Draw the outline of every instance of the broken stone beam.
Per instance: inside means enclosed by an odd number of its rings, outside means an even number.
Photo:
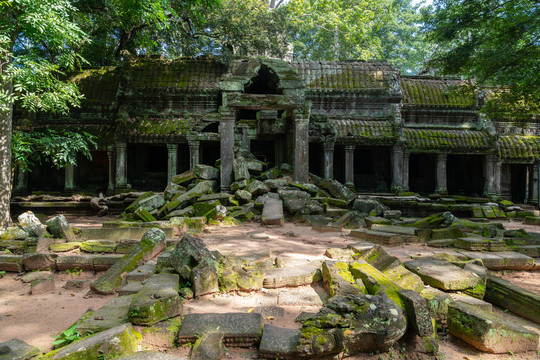
[[[268,198],[264,203],[262,215],[262,225],[276,225],[283,226],[284,222],[283,208],[283,204],[282,200]]]
[[[351,230],[350,235],[358,238],[376,243],[381,243],[387,245],[391,245],[403,243],[403,239],[401,235],[393,233],[389,233],[380,231],[376,231],[368,230],[360,229],[362,230]]]
[[[152,258],[162,251],[166,247],[165,234],[163,231],[157,228],[152,228],[144,234],[140,242],[128,253],[106,271],[101,277],[91,284],[91,289],[96,292],[102,294],[114,294],[124,283],[125,274],[133,270],[146,261]]]
[[[461,302],[454,302],[449,305],[448,322],[448,326],[450,333],[478,349],[482,351],[493,353],[518,353],[530,351],[537,351],[539,336],[537,333],[522,326],[517,323],[509,321],[497,314],[480,309],[480,308],[468,305]]]
[[[517,286],[507,281],[491,275],[488,275],[486,287],[485,300],[502,308],[507,309],[525,318],[540,324],[540,295]]]

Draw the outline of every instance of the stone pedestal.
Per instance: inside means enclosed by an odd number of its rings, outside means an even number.
[[[75,190],[75,166],[71,164],[68,164],[65,168],[65,183],[64,192],[69,193],[73,193]]]
[[[127,143],[116,143],[116,190],[122,190],[127,188]]]
[[[233,171],[234,149],[234,138],[235,116],[235,111],[231,110],[221,110],[221,117],[220,131],[221,139],[220,145],[221,163],[221,192],[230,192],[230,186],[233,180]]]
[[[168,157],[167,178],[167,182],[169,183],[171,182],[173,177],[177,174],[177,166],[178,148],[178,144],[167,144]]]
[[[294,114],[294,165],[294,181],[301,183],[309,183],[309,114],[295,109]]]
[[[200,162],[200,141],[196,140],[191,141],[191,139],[188,143],[190,155],[190,170],[193,170],[195,165],[199,164]]]
[[[353,189],[355,188],[354,183],[354,151],[356,146],[353,144],[347,144],[349,145],[345,145],[345,186],[346,186]]]
[[[332,179],[333,177],[333,164],[334,146],[334,142],[332,141],[325,141],[323,145],[324,153],[324,161],[323,163],[324,175],[323,175],[325,179]]]
[[[410,152],[405,151],[403,155],[403,187],[402,185],[403,191],[408,191],[410,190],[409,185],[409,176],[410,178],[409,169]]]
[[[393,146],[392,155],[392,189],[402,189],[403,185],[403,147],[399,145],[395,145],[397,146]]]
[[[535,162],[534,164],[528,165],[528,173],[529,177],[528,180],[529,188],[528,195],[529,193],[528,201],[527,199],[528,204],[537,205],[538,203],[538,163]]]
[[[437,154],[436,179],[436,187],[435,192],[439,194],[448,194],[447,185],[447,154]]]
[[[116,158],[116,154],[115,149],[113,145],[111,145],[107,148],[108,164],[108,174],[109,172],[108,181],[108,185],[107,194],[110,195],[114,193],[115,188]]]

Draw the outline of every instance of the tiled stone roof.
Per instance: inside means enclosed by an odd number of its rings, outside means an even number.
[[[102,68],[84,70],[71,76],[70,80],[77,84],[81,93],[85,96],[82,102],[83,106],[87,104],[99,104],[106,105],[116,102],[116,96],[119,83],[119,75],[117,67],[110,66],[100,67]]]
[[[125,125],[125,134],[128,136],[173,135],[185,135],[194,128],[198,121],[196,118],[176,118],[166,119],[160,118],[158,119],[150,118],[144,119],[129,119]]]
[[[502,135],[499,140],[498,153],[500,158],[507,160],[531,160],[540,158],[540,136],[530,135]]]
[[[493,147],[494,139],[488,133],[483,131],[463,130],[415,129],[406,129],[404,131],[405,143],[407,148],[415,150],[426,150],[445,151],[449,152],[456,151],[483,151],[488,150]]]
[[[384,144],[390,144],[394,143],[398,136],[393,132],[393,128],[391,123],[387,121],[369,121],[347,120],[339,120],[331,119],[330,121],[336,125],[338,134],[338,138],[353,138],[355,142],[363,143]]]
[[[459,87],[468,83],[462,80],[446,79],[429,77],[401,77],[401,87],[403,95],[402,102],[404,106],[422,106],[437,107],[460,108],[473,108],[476,104],[476,100],[475,95],[471,88]]]
[[[381,62],[343,61],[296,61],[291,63],[292,67],[296,69],[299,75],[306,83],[306,88],[310,90],[341,90],[346,91],[385,90],[390,89],[391,77],[398,73],[390,64]]]

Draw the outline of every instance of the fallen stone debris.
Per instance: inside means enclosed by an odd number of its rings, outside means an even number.
[[[492,308],[497,306],[540,325],[540,296],[494,276],[493,270],[539,270],[540,240],[536,234],[520,230],[509,231],[493,219],[518,218],[534,223],[534,214],[522,211],[508,203],[469,202],[455,196],[452,201],[439,197],[426,200],[410,194],[389,196],[384,199],[357,195],[341,183],[312,176],[309,184],[294,183],[290,176],[290,166],[270,167],[244,151],[233,163],[234,180],[228,192],[218,192],[219,168],[196,164],[193,170],[175,176],[163,193],[146,192],[136,197],[116,220],[105,222],[102,229],[75,229],[60,215],[43,223],[31,212],[22,214],[17,225],[0,234],[0,271],[25,273],[21,280],[31,284],[32,295],[55,290],[55,271],[95,271],[103,273],[90,286],[91,291],[101,294],[119,294],[99,309],[90,310],[63,333],[78,331],[79,340],[61,336],[52,352],[42,355],[42,359],[179,359],[162,351],[138,351],[148,336],[161,338],[164,346],[191,345],[190,359],[221,359],[231,347],[256,348],[261,359],[310,359],[387,351],[399,341],[405,341],[418,352],[435,356],[439,350],[440,335],[448,332],[481,351],[495,353],[538,351],[539,335],[524,324],[509,320]],[[209,250],[203,240],[204,229],[210,226],[233,226],[244,221],[259,222],[264,226],[281,227],[287,220],[310,226],[314,231],[343,233],[356,241],[343,248],[327,248],[324,260],[305,263],[287,263],[267,250],[227,253]],[[246,295],[283,290],[274,304],[281,306],[307,304],[320,306],[318,312],[299,316],[297,328],[284,328],[268,323],[259,311],[194,314],[185,311],[187,302],[218,294],[234,293]],[[29,359],[39,354],[39,350],[17,339],[0,343],[0,359]],[[408,243],[424,243],[429,251],[412,256],[403,262],[384,248]],[[420,204],[423,210],[432,213],[419,219],[402,217],[409,205],[417,211]],[[103,211],[108,198],[100,198],[93,206]],[[252,232],[251,238],[268,239],[263,232]],[[324,296],[312,291],[318,283]],[[76,288],[85,285],[74,281],[69,286]],[[471,215],[458,218],[454,213]]]

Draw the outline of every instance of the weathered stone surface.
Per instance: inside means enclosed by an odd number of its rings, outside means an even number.
[[[68,242],[75,241],[75,236],[72,231],[71,227],[64,216],[65,215],[59,215],[50,219],[46,222],[47,230],[56,238],[65,238]]]
[[[39,280],[46,279],[50,278],[53,274],[51,272],[47,271],[33,271],[28,273],[27,273],[22,276],[22,282],[25,283],[31,283],[34,281]]]
[[[327,295],[323,290],[323,293],[316,291],[314,287],[310,286],[300,286],[302,287],[288,288],[280,288],[278,295],[277,304],[281,306],[322,306],[327,299]]]
[[[193,171],[189,170],[187,171],[182,173],[174,176],[172,179],[172,182],[179,185],[186,186],[193,180],[197,178],[197,177]]]
[[[269,192],[270,192],[270,188],[266,186],[263,182],[258,180],[255,180],[250,182],[246,188],[247,191],[252,194],[253,197],[257,197],[265,194]]]
[[[186,192],[186,188],[180,185],[179,185],[172,182],[167,185],[167,186],[164,191],[164,197],[165,201],[168,201],[172,199],[175,195],[180,194]]]
[[[11,340],[0,343],[0,360],[28,360],[33,358],[42,352],[36,347],[30,345],[25,342],[18,339],[11,339]]]
[[[184,358],[182,358],[165,353],[163,353],[152,351],[141,351],[126,355],[115,358],[115,360],[187,360]]]
[[[279,189],[278,192],[280,197],[283,201],[283,205],[289,214],[293,215],[300,210],[308,205],[311,200],[311,196],[306,192],[298,190],[288,189]]]
[[[365,253],[376,246],[372,243],[368,242],[357,242],[355,243],[349,244],[348,243],[347,248],[351,249],[356,253],[357,253],[361,255]]]
[[[480,284],[480,277],[472,272],[462,269],[455,265],[443,261],[426,258],[421,258],[405,262],[404,265],[407,269],[419,275],[425,284],[444,290],[464,290],[475,287]]]
[[[282,200],[274,199],[269,199],[265,201],[262,214],[262,219],[261,221],[263,225],[276,225],[283,226],[284,222],[283,208],[283,204]]]
[[[376,216],[382,216],[384,212],[385,208],[377,199],[371,199],[359,198],[354,200],[352,207],[352,209],[358,211],[367,215]]]
[[[123,255],[121,254],[102,254],[94,257],[93,260],[94,271],[98,272],[101,271],[106,271],[116,263],[122,259]]]
[[[466,295],[462,294],[452,294],[453,301],[456,302],[461,302],[466,304],[470,306],[478,307],[484,310],[489,312],[493,311],[493,307],[492,304],[471,296]]]
[[[356,195],[348,188],[339,182],[335,180],[331,179],[326,179],[321,182],[319,186],[323,188],[331,194],[335,198],[347,201],[347,203],[350,203],[356,199]]]
[[[506,243],[501,239],[479,238],[468,237],[466,238],[459,238],[455,240],[454,245],[457,248],[468,250],[477,251],[487,250],[492,251],[502,251],[506,250]]]
[[[263,287],[267,288],[290,287],[308,285],[320,279],[319,262],[313,262],[308,264],[291,267],[279,268],[272,268],[264,271]]]
[[[428,286],[421,292],[421,296],[425,298],[428,306],[431,317],[439,324],[446,325],[448,312],[448,306],[453,300],[450,295],[430,286]]]
[[[32,295],[36,295],[55,291],[55,282],[54,275],[51,274],[48,278],[43,279],[39,279],[32,282],[30,286],[30,291]]]
[[[157,228],[152,228],[143,235],[141,242],[120,260],[112,266],[97,280],[90,285],[93,291],[104,294],[110,294],[114,293],[123,285],[125,274],[133,270],[143,262],[155,256],[165,248],[166,244],[165,237],[165,233],[161,230]]]
[[[365,286],[362,280],[358,280],[350,273],[348,262],[330,261],[324,261],[322,265],[322,273],[323,283],[325,288],[331,296],[353,294],[362,294],[366,291]]]
[[[53,271],[57,269],[56,263],[57,255],[53,254],[39,253],[33,254],[23,254],[23,262],[25,270],[28,271],[44,270],[48,269]]]
[[[196,164],[193,168],[193,173],[194,171],[195,175],[202,179],[207,180],[217,180],[219,177],[219,169],[216,168],[208,165],[200,164]]]
[[[252,198],[252,194],[249,191],[241,189],[237,189],[235,193],[235,197],[241,202],[239,203],[245,203],[249,202]]]
[[[450,333],[478,349],[482,351],[493,353],[519,353],[529,351],[537,351],[539,340],[539,335],[535,332],[527,329],[519,324],[506,320],[501,316],[494,313],[485,311],[479,308],[458,302],[454,302],[449,305],[448,322],[448,326]]]
[[[126,208],[126,212],[133,212],[138,208],[141,201],[145,199],[154,195],[154,193],[152,192],[146,192],[141,195],[132,203]]]
[[[28,211],[18,216],[18,220],[20,225],[30,236],[35,237],[41,237],[46,231],[46,226],[42,224],[32,211]]]
[[[69,279],[71,280],[67,280],[63,288],[69,290],[75,290],[75,291],[84,289],[85,287],[89,286],[90,280],[80,279]]]
[[[158,220],[146,209],[142,207],[140,207],[135,210],[134,214],[136,217],[144,222],[154,222]]]
[[[301,335],[297,349],[300,356],[315,357],[321,357],[327,355],[335,354],[345,351],[351,355],[362,352],[369,352],[386,351],[405,334],[407,325],[400,307],[384,296],[360,295],[349,295],[345,296],[336,296],[312,318],[305,321],[302,326]]]
[[[507,309],[525,318],[540,324],[540,294],[534,293],[511,283],[503,279],[490,275],[488,275],[486,287],[485,300],[502,308]]]
[[[458,239],[464,237],[465,235],[461,229],[459,227],[455,226],[451,226],[451,227],[440,229],[433,229],[431,232],[431,240],[452,239]]]
[[[250,176],[246,159],[242,157],[238,157],[233,160],[233,167],[234,179],[235,181],[248,180],[249,182]]]
[[[155,273],[157,266],[157,262],[153,260],[150,260],[127,274],[124,280],[128,282],[131,281],[137,281],[141,282],[147,279]]]
[[[139,203],[138,209],[143,209],[149,212],[153,212],[152,211],[160,208],[165,204],[165,200],[164,196],[155,194],[157,195],[150,196],[140,200]]]
[[[171,214],[170,213],[178,208],[183,208],[191,204],[197,198],[212,191],[214,185],[214,181],[204,180],[199,183],[185,193],[176,195],[159,210],[158,216],[161,217]]]
[[[463,254],[469,259],[480,259],[485,267],[491,270],[529,270],[533,267],[534,259],[528,256],[515,252],[499,252],[495,253],[477,252],[460,252]]]
[[[113,253],[116,251],[117,243],[113,241],[107,240],[88,240],[80,243],[80,249],[85,252],[93,253],[98,252],[109,253]]]
[[[136,294],[129,308],[128,318],[131,323],[139,325],[152,325],[163,320],[180,315],[182,311],[182,302],[178,292],[179,278],[178,274],[156,274],[148,278],[140,292]]]
[[[271,359],[298,359],[297,348],[297,344],[300,338],[300,330],[283,328],[270,324],[264,324],[263,333],[259,348],[259,352],[262,358]]]
[[[351,236],[365,240],[380,244],[390,245],[394,245],[403,243],[403,238],[400,234],[390,233],[380,231],[376,231],[361,229],[359,230],[351,230],[350,235]]]
[[[263,320],[261,314],[255,313],[228,313],[222,314],[207,313],[203,314],[187,314],[184,319],[178,334],[178,340],[179,344],[184,344],[190,342],[195,342],[198,336],[218,328],[224,335],[224,342],[226,346],[235,346],[248,347],[259,343],[261,338],[263,326]]]
[[[190,360],[218,360],[222,358],[226,351],[223,343],[224,335],[219,329],[215,329],[204,334],[198,339],[193,346],[191,351]]]
[[[118,291],[118,296],[124,296],[136,294],[143,288],[143,284],[141,282],[135,281],[129,281],[127,284]]]
[[[399,293],[403,303],[405,306],[405,311],[407,315],[407,318],[411,327],[416,334],[422,337],[432,335],[435,330],[433,326],[432,321],[426,301],[421,295],[414,291],[410,290],[401,290]]]
[[[14,227],[9,227],[2,232],[0,232],[0,240],[23,240],[29,236],[28,232],[20,227],[16,226]]]
[[[326,250],[324,255],[330,258],[331,259],[341,261],[351,261],[353,257],[354,254],[355,256],[355,251],[351,249],[334,248],[330,248]]]
[[[111,358],[130,353],[136,351],[141,339],[141,335],[133,329],[132,325],[128,323],[96,334],[88,337],[83,338],[68,345],[44,355],[44,359],[51,360],[68,360],[77,359],[100,360],[105,356]]]
[[[455,218],[450,212],[445,212],[443,213],[435,214],[427,217],[423,219],[418,220],[409,226],[420,228],[427,229],[438,229],[445,228],[451,226]]]
[[[135,296],[131,295],[129,296],[122,296],[111,299],[104,305],[82,321],[77,325],[77,330],[84,336],[89,334],[96,333],[106,330],[128,323],[128,313],[129,307]]]
[[[59,271],[63,272],[69,270],[95,271],[94,268],[94,255],[71,255],[67,256],[59,256],[56,260],[56,264]]]
[[[75,249],[80,248],[81,242],[68,242],[64,243],[54,243],[50,245],[49,246],[49,250],[53,251],[54,252],[66,252],[71,251]]]

